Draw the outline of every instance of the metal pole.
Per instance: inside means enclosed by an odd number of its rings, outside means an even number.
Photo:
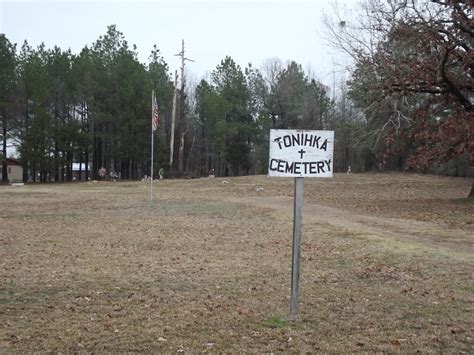
[[[295,180],[294,209],[293,243],[292,250],[292,264],[291,287],[291,294],[290,317],[296,317],[299,311],[299,289],[300,267],[300,255],[301,233],[302,208],[303,198],[303,177],[296,177]]]
[[[150,180],[151,178],[150,187],[150,201],[154,200],[153,199],[153,169],[154,149],[154,132],[153,127],[154,105],[154,90],[152,90],[152,100],[151,127],[151,165]]]

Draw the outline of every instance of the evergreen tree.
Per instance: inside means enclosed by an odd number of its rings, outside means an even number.
[[[7,160],[7,143],[10,138],[12,138],[11,132],[15,127],[14,123],[15,111],[14,100],[15,102],[15,88],[17,79],[16,74],[16,46],[10,43],[4,34],[0,34],[0,110],[1,128],[0,135],[2,142],[0,161],[2,165],[2,174],[1,181],[5,183],[8,181]]]

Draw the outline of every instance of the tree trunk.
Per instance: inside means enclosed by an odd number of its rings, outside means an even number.
[[[186,165],[186,171],[188,174],[189,176],[190,168],[190,163],[194,146],[195,142],[195,140],[196,136],[194,134],[193,138],[190,150],[189,149],[188,157]]]
[[[82,172],[83,156],[82,152],[79,152],[79,167],[77,180],[81,181],[82,179]]]
[[[60,163],[59,155],[59,151],[60,151],[59,147],[58,136],[55,137],[54,146],[54,161],[55,177],[54,175],[55,182],[59,182],[60,181],[59,177],[60,171],[60,165],[63,165],[64,163],[61,158],[61,162]],[[61,121],[59,117],[58,106],[58,100],[56,96],[54,114],[56,129],[60,130],[60,123]],[[61,181],[63,180],[62,178]]]
[[[8,181],[8,174],[7,167],[8,169],[7,158],[7,135],[6,118],[7,117],[3,116],[3,128],[2,126],[3,134],[3,143],[2,150],[3,154],[2,167],[2,182],[7,183]]]
[[[67,160],[66,171],[66,181],[72,181],[72,163],[73,161],[72,152],[68,151],[66,156]]]
[[[107,169],[107,163],[109,155],[108,149],[109,147],[109,143],[108,132],[109,134],[108,124],[105,124],[103,139],[103,148],[102,153],[103,159],[101,165]]]
[[[52,172],[52,167],[53,165],[51,157],[46,159],[47,162],[46,169],[45,168],[46,174],[46,180],[48,183],[51,182],[52,177],[51,177],[53,173]]]
[[[59,177],[60,173],[59,152],[59,148],[58,143],[59,142],[55,141],[54,156],[54,170],[55,174],[54,177],[55,182],[59,182],[60,181]]]
[[[24,134],[23,139],[25,140],[28,135],[29,114],[28,113],[28,97],[27,92],[28,94],[28,89],[26,86],[25,91],[25,119]],[[24,156],[22,156],[23,177],[23,183],[27,183],[29,179],[29,169],[28,158]]]
[[[178,155],[178,171],[180,175],[182,175],[184,171],[184,150],[185,136],[187,133],[187,129],[185,132],[181,133],[180,143]]]
[[[92,175],[94,180],[95,180],[99,179],[98,172],[101,167],[100,163],[102,158],[102,153],[101,149],[102,147],[102,143],[100,137],[97,137],[96,132],[96,128],[94,128],[94,135],[93,156],[93,160]]]
[[[474,183],[473,181],[471,188],[471,190],[468,196],[469,198],[473,198],[474,196]]]
[[[205,123],[203,119],[202,125],[200,155],[200,162],[201,160],[200,167],[200,176],[207,176],[207,172],[208,172],[210,168],[206,169],[205,165],[206,161],[206,157],[205,153],[206,149],[205,140]]]
[[[171,126],[170,139],[170,159],[169,163],[170,167],[169,168],[171,174],[173,171],[174,148],[174,142],[176,114],[176,106],[177,94],[176,90],[177,82],[177,71],[175,71],[175,76],[173,93],[172,110]]]
[[[89,150],[87,147],[85,150],[85,181],[88,181],[89,179]]]

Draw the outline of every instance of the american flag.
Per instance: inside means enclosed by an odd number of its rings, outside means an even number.
[[[152,106],[153,114],[152,123],[153,131],[155,131],[157,129],[159,121],[159,110],[156,98],[156,97],[153,93],[153,108]]]

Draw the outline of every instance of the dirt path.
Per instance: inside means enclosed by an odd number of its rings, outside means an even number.
[[[387,239],[413,242],[454,252],[470,255],[474,252],[474,235],[461,229],[455,229],[449,226],[420,221],[358,214],[337,208],[320,205],[304,201],[303,208],[303,224],[325,223],[338,228],[348,230],[355,234],[372,236]],[[271,209],[292,219],[293,209],[293,198],[264,196],[254,196],[246,198],[236,198],[235,202]]]

